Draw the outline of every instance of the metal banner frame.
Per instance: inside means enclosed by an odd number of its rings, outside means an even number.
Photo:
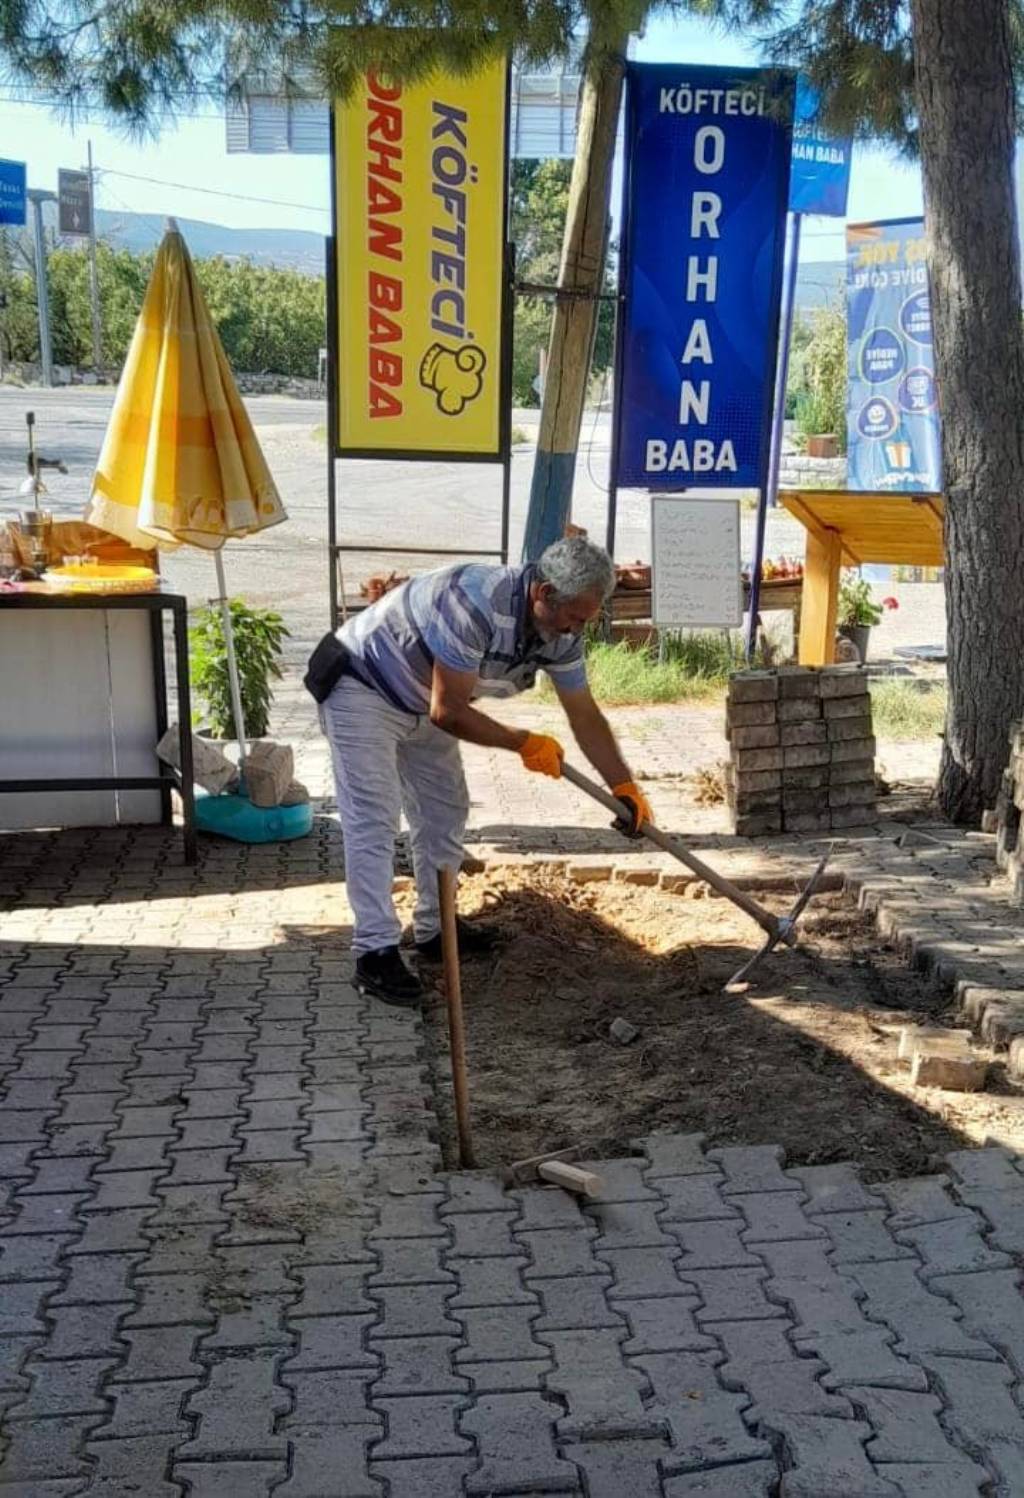
[[[503,565],[508,561],[510,519],[513,325],[515,282],[515,251],[508,238],[510,171],[509,137],[511,102],[511,60],[505,68],[504,143],[502,206],[501,359],[499,381],[499,451],[493,454],[339,448],[338,424],[338,282],[336,240],[333,234],[325,240],[327,319],[327,461],[330,628],[335,629],[347,617],[340,558],[350,554],[499,559]],[[352,543],[340,540],[341,529],[340,490],[337,465],[339,460],[452,462],[502,466],[502,481],[499,547],[469,551],[459,548]],[[332,226],[337,224],[337,171],[334,105],[330,110],[330,174]]]

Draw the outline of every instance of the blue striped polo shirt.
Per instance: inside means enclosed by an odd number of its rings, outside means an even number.
[[[534,566],[500,567],[466,563],[414,578],[347,621],[337,633],[350,654],[353,673],[396,707],[421,715],[429,710],[434,662],[459,672],[476,672],[479,680],[473,695],[509,696],[532,688],[538,670],[544,670],[558,687],[572,691],[587,685],[581,639],[569,633],[543,640],[529,627],[528,590],[537,573]]]

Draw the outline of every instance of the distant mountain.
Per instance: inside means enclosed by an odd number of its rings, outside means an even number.
[[[239,229],[203,221],[178,217],[177,222],[195,258],[249,259],[255,264],[290,268],[309,275],[322,275],[324,267],[324,237],[308,231],[273,228]],[[165,221],[161,215],[100,210],[96,219],[99,236],[116,246],[139,252],[154,248],[162,237]],[[797,310],[806,311],[832,303],[841,305],[845,270],[842,260],[804,262],[800,268],[797,287]]]
[[[194,258],[202,259],[220,256],[230,260],[248,259],[258,265],[293,269],[307,275],[322,275],[324,270],[324,237],[308,231],[273,228],[241,229],[175,216]],[[163,236],[166,220],[162,215],[100,210],[97,214],[97,232],[100,238],[117,247],[137,252],[155,249]],[[55,204],[43,207],[48,229],[56,223]]]

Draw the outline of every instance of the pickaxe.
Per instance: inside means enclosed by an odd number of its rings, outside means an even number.
[[[726,991],[731,991],[746,980],[757,964],[773,950],[779,942],[793,947],[796,940],[796,923],[815,891],[830,857],[831,848],[822,856],[810,879],[787,915],[777,917],[687,849],[681,841],[650,823],[643,823],[641,830],[643,836],[677,860],[751,917],[766,933],[766,939],[760,948],[733,976],[725,986]],[[631,819],[631,809],[612,794],[564,761],[561,775],[617,817]]]

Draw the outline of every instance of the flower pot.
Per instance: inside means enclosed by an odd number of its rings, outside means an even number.
[[[866,663],[871,630],[871,625],[856,624],[858,625],[843,625],[838,627],[837,632],[839,636],[852,642],[859,653],[861,664]]]
[[[807,456],[814,458],[833,459],[838,456],[838,437],[834,434],[819,434],[807,436]]]

